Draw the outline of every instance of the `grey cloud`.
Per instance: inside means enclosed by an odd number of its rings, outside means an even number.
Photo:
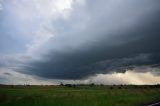
[[[160,63],[160,42],[160,20],[159,22],[160,17],[159,12],[160,14],[159,0],[152,0],[154,1],[146,0],[132,0],[128,1],[122,0],[123,1],[104,0],[100,1],[96,0],[87,0],[86,5],[80,6],[75,5],[72,14],[68,20],[59,19],[53,22],[55,33],[55,37],[51,39],[45,46],[49,46],[50,50],[46,54],[42,56],[43,60],[39,61],[31,61],[27,66],[23,67],[24,72],[30,74],[34,74],[38,75],[42,77],[58,79],[78,79],[100,73],[108,73],[119,70],[125,70],[126,68],[134,66],[151,65]]]
[[[8,76],[12,76],[12,74],[7,72],[3,73],[3,74]]]

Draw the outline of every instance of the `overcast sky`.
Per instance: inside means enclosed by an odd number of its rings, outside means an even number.
[[[25,83],[34,84],[56,84],[60,81],[63,81],[67,83],[73,83],[72,80],[77,80],[77,83],[89,83],[93,82],[98,84],[102,83],[107,84],[155,84],[160,83],[160,0],[0,0],[0,83],[9,84],[21,84]]]

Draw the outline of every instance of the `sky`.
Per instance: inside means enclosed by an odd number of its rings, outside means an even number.
[[[135,84],[139,85],[146,84],[160,84],[160,16],[160,0],[0,0],[0,84],[59,84],[60,82],[69,83],[82,83],[86,84],[90,83],[103,84]]]

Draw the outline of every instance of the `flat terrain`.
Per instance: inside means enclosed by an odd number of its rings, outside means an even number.
[[[149,103],[150,102],[160,100],[160,87],[154,86],[97,86],[92,86],[43,86],[0,86],[0,106],[138,106],[141,104]]]

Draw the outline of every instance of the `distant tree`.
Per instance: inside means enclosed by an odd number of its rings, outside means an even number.
[[[105,86],[102,84],[100,84],[100,86]]]
[[[114,89],[113,85],[112,87],[111,85],[110,89]]]
[[[119,85],[118,89],[122,89],[121,85],[120,87]]]
[[[66,87],[72,87],[72,85],[70,84],[65,84]]]
[[[14,88],[14,85],[10,85],[10,88]]]
[[[95,85],[96,84],[92,83],[88,86],[92,87],[95,86]]]
[[[60,86],[64,86],[63,82],[60,82]]]
[[[71,85],[74,87],[72,88],[76,88],[76,84]]]

